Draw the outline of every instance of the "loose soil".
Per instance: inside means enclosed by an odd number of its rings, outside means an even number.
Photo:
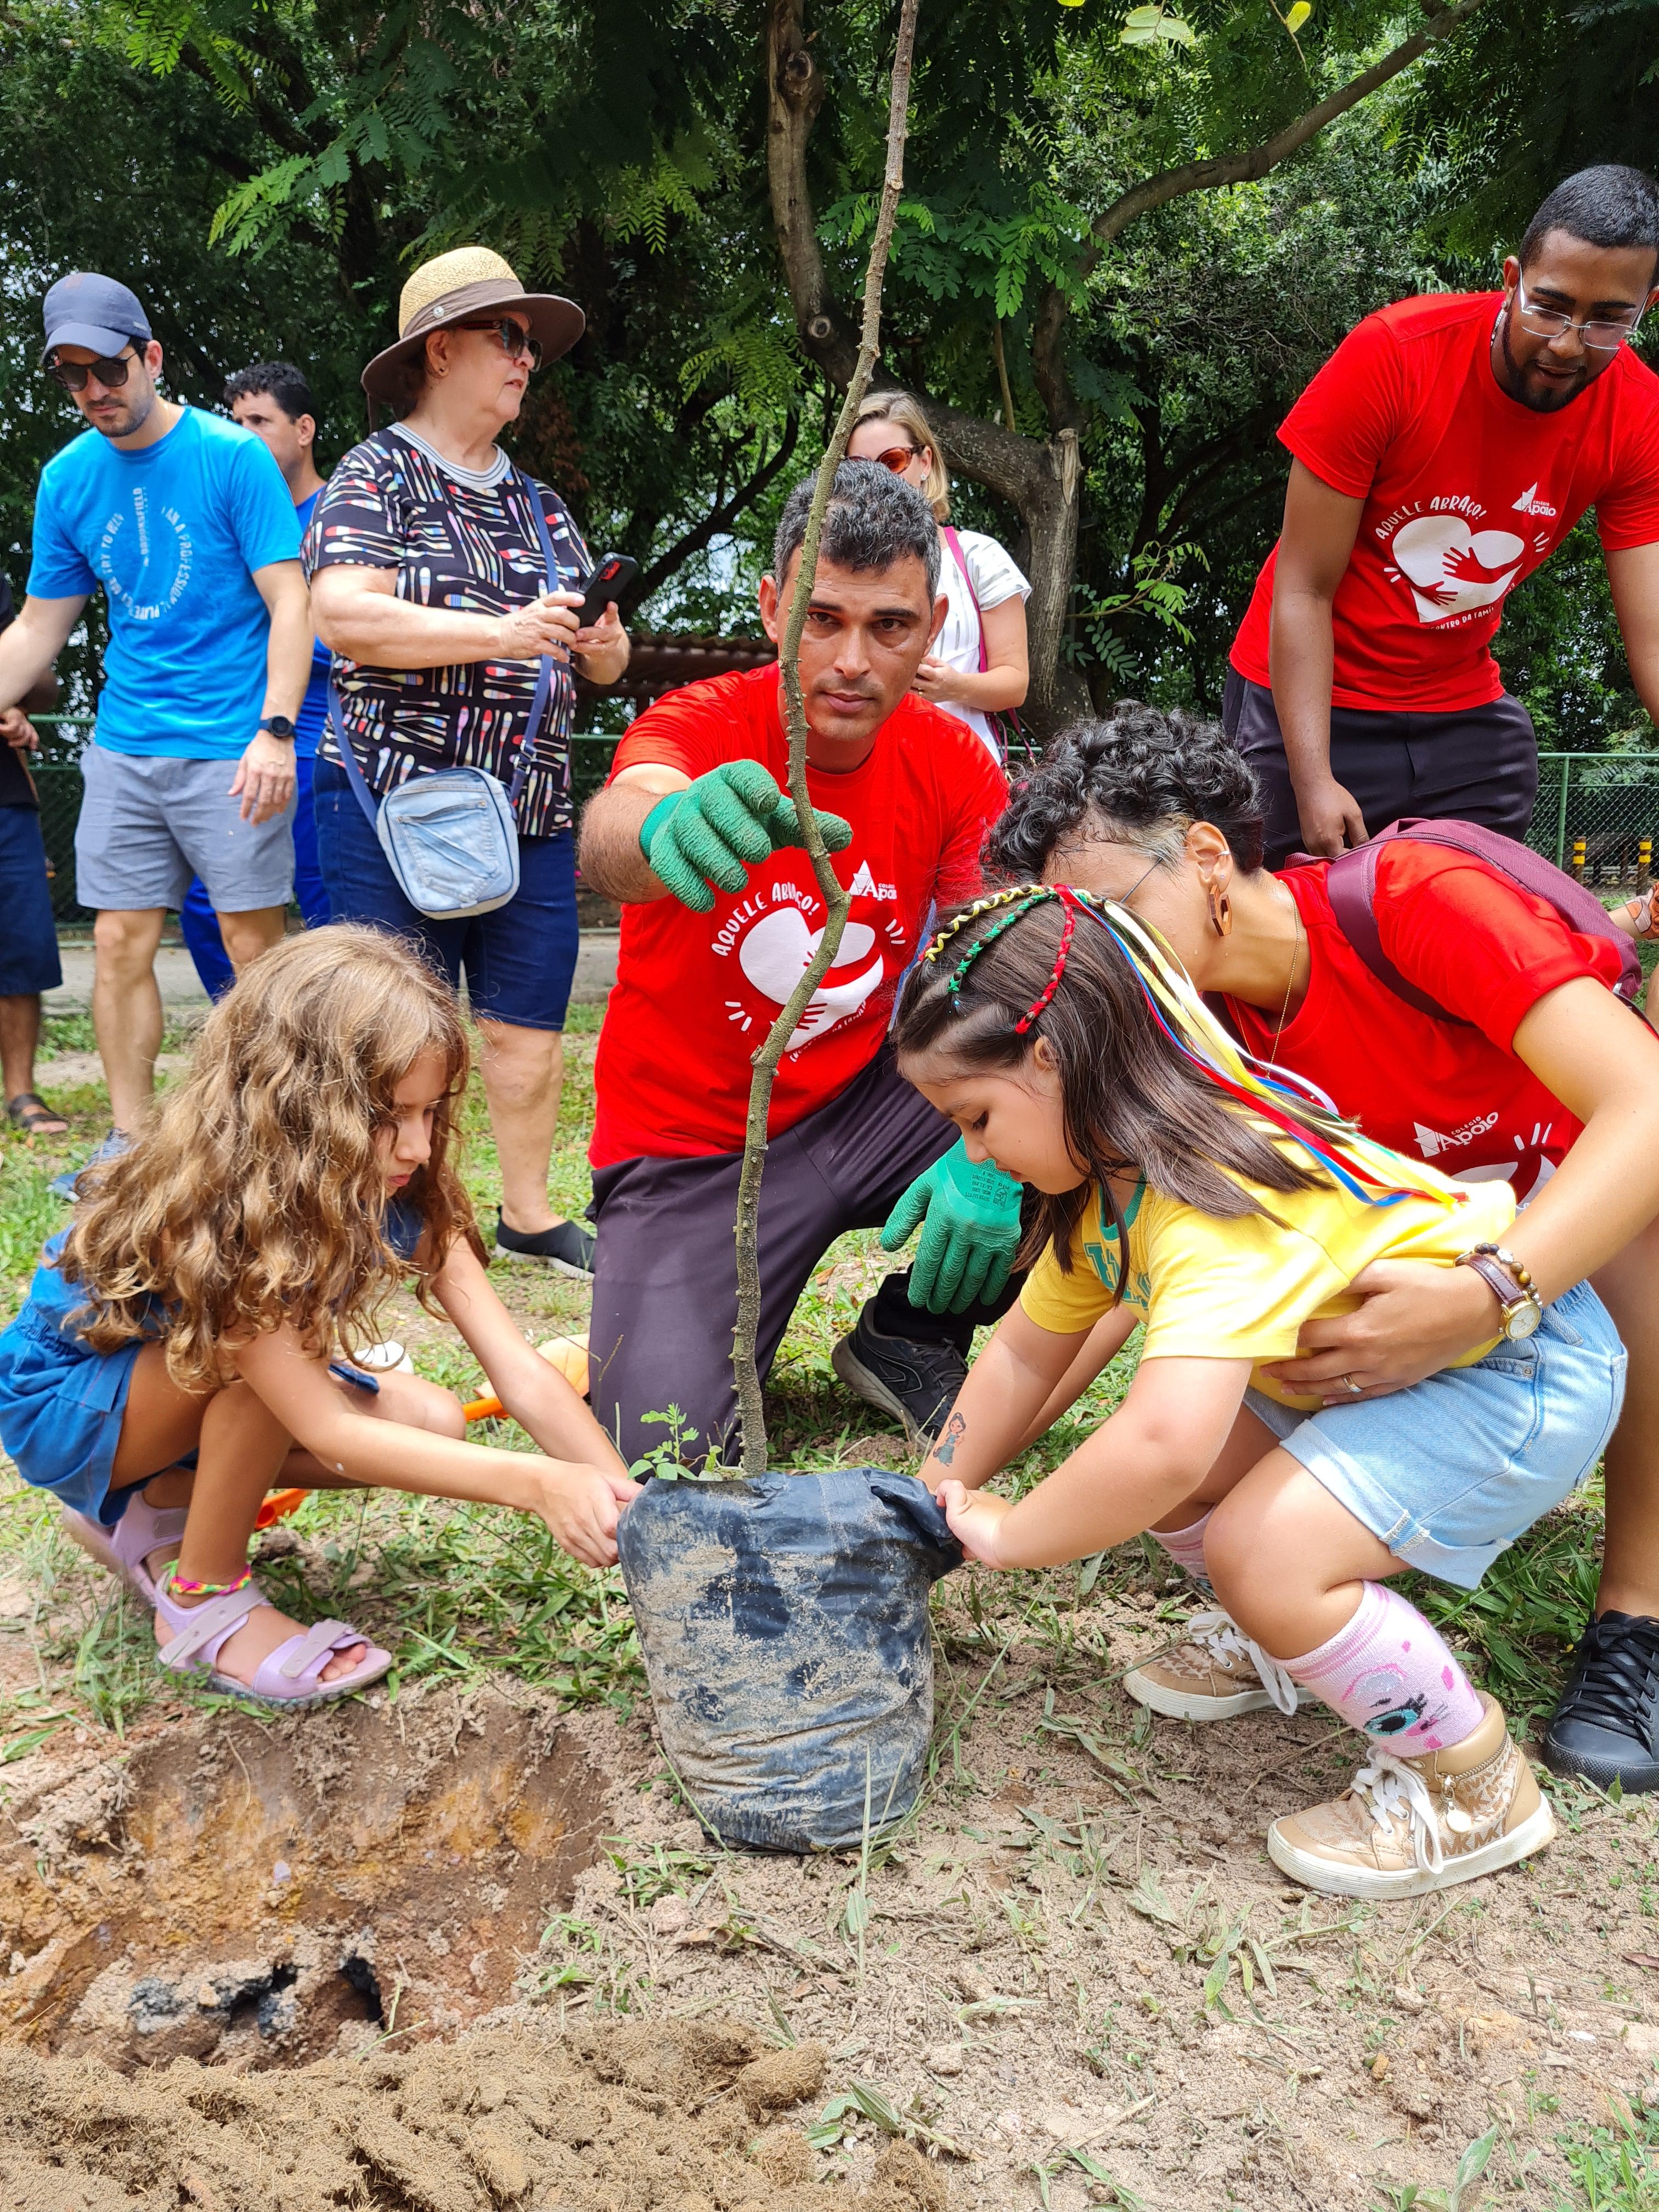
[[[158,1726],[112,1760],[94,1744],[17,1764],[0,1884],[13,1972],[1,1983],[0,2202],[25,2208],[210,2205],[232,2212],[307,2212],[336,2204],[437,2212],[496,2206],[655,2211],[1002,2211],[1048,2199],[1057,2212],[1105,2202],[1192,2212],[1226,2204],[1373,2208],[1383,2190],[1445,2185],[1466,2145],[1496,2126],[1492,2179],[1540,2208],[1572,2201],[1556,2136],[1619,2123],[1659,2052],[1654,1819],[1647,1802],[1558,1797],[1572,1832],[1523,1869],[1418,1903],[1368,1910],[1287,1889],[1260,1847],[1267,1818],[1340,1784],[1352,1754],[1327,1715],[1257,1716],[1207,1730],[1139,1720],[1112,1675],[1170,1633],[1148,1601],[1083,1609],[1068,1651],[982,1642],[953,1601],[940,1616],[941,1717],[933,1792],[896,1845],[818,1861],[721,1853],[687,1816],[645,1717],[560,1717],[538,1700],[437,1692],[267,1725],[220,1713]]]

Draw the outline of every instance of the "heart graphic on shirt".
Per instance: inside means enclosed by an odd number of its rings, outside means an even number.
[[[1420,621],[1430,623],[1497,603],[1514,582],[1525,542],[1508,531],[1486,530],[1474,533],[1462,515],[1434,514],[1416,517],[1399,529],[1390,548],[1393,559],[1413,586],[1413,602]]]
[[[757,921],[743,939],[738,955],[740,967],[748,982],[779,1006],[786,1003],[822,940],[823,930],[811,931],[799,910],[792,905],[777,908]],[[865,958],[875,944],[874,929],[862,923],[848,923],[834,963],[812,996],[785,1049],[791,1052],[824,1033],[860,1009],[882,980],[884,959],[879,949],[868,966],[849,976],[843,971]]]

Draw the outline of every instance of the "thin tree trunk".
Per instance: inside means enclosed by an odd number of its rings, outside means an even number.
[[[787,1042],[839,950],[849,902],[819,831],[806,782],[807,729],[798,654],[816,578],[819,540],[834,483],[878,352],[883,283],[901,191],[918,0],[902,0],[892,76],[883,194],[866,272],[859,350],[845,398],[816,482],[780,655],[789,754],[789,787],[805,844],[827,908],[820,944],[754,1059],[736,1218],[738,1310],[732,1357],[743,1432],[743,1474],[750,1479],[767,1472],[768,1446],[757,1348],[761,1295],[757,1248],[758,1206],[774,1079]]]

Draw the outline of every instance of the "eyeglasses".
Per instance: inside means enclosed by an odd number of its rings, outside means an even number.
[[[118,388],[125,386],[136,357],[131,354],[115,357],[96,357],[91,362],[79,363],[60,361],[55,358],[48,364],[49,372],[71,393],[82,392],[90,375],[106,388]]]
[[[894,446],[878,454],[863,458],[896,474],[902,474],[921,449],[908,446]]]
[[[496,319],[468,321],[456,326],[462,329],[484,331],[493,334],[507,356],[515,360],[528,354],[532,373],[541,366],[542,350],[541,344],[509,316]]]
[[[1517,283],[1516,306],[1521,327],[1531,334],[1553,339],[1577,330],[1586,349],[1614,353],[1636,336],[1645,310],[1639,310],[1629,323],[1602,319],[1577,320],[1565,312],[1532,306],[1526,297],[1523,283]]]

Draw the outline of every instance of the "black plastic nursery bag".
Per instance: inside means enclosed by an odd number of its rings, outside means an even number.
[[[908,1813],[921,1787],[933,1710],[928,1589],[963,1557],[928,1490],[914,1476],[878,1468],[855,1468],[714,1483],[653,1481],[620,1517],[617,1540],[665,1749],[704,1821],[726,1843],[793,1852],[856,1847],[866,1829],[877,1835]]]

